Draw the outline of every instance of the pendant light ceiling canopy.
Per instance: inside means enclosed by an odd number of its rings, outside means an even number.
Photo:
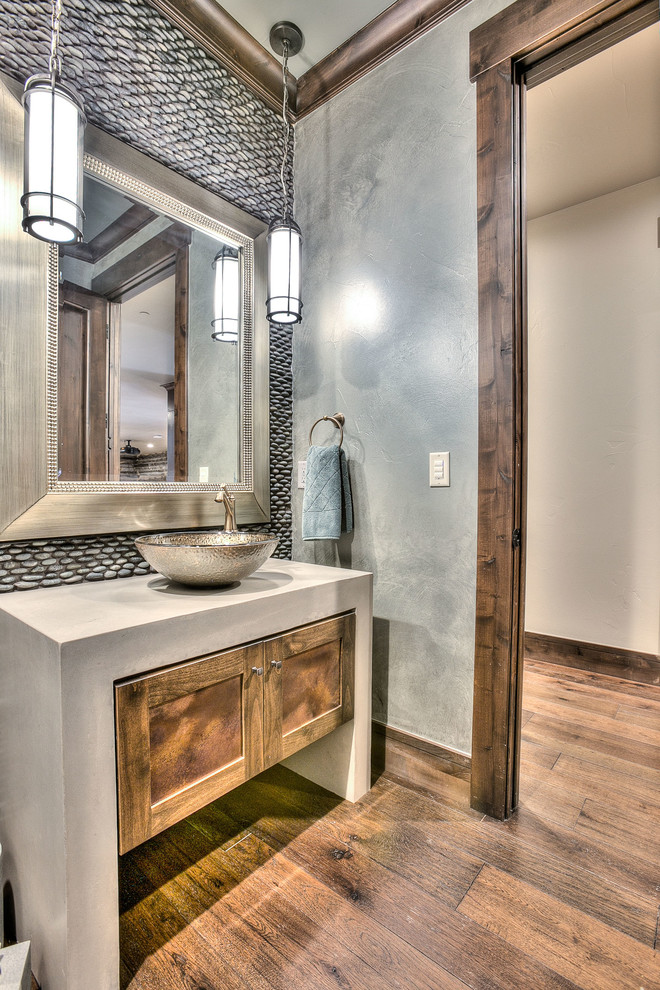
[[[59,52],[59,41],[62,0],[52,0],[51,25],[51,49],[48,75],[35,75],[27,80],[23,96],[25,120],[24,145],[24,193],[20,201],[24,211],[22,226],[24,230],[39,239],[56,243],[70,243],[82,240],[83,211],[82,206],[84,132],[86,121],[82,100],[72,87],[61,82],[61,58]]]
[[[280,21],[273,25],[270,31],[269,40],[271,47],[276,54],[282,56],[291,57],[297,55],[303,48],[304,40],[302,32],[294,23],[287,21]]]
[[[283,196],[282,213],[270,223],[267,240],[268,244],[268,283],[267,318],[273,326],[291,326],[302,321],[301,283],[302,265],[302,237],[300,229],[293,217],[293,177],[289,159],[290,126],[287,113],[288,103],[287,74],[289,57],[298,54],[303,45],[303,35],[299,28],[290,22],[282,21],[274,25],[270,33],[270,45],[276,53],[283,56],[283,96],[282,117],[284,129],[283,159],[280,173]]]

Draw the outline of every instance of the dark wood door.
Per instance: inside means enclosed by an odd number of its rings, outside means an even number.
[[[205,657],[115,685],[115,695],[120,854],[127,851],[252,777],[263,769],[263,644],[258,643],[235,650]]]
[[[102,296],[65,282],[62,287],[58,334],[58,459],[59,481],[102,481],[108,478],[107,394],[108,390],[108,303]]]
[[[301,628],[266,641],[264,645],[265,684],[264,715],[264,766],[271,766],[325,735],[353,717],[354,655],[355,615],[351,613]]]

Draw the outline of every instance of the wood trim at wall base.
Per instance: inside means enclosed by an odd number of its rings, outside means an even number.
[[[619,677],[636,682],[654,685],[660,685],[660,655],[650,654],[530,632],[525,632],[525,655],[527,659],[547,662],[580,669],[585,671]]]
[[[434,778],[441,780],[444,775],[469,783],[471,771],[471,757],[416,735],[373,720],[372,725],[372,771],[375,779],[385,774],[403,784],[428,792],[434,792]]]
[[[471,0],[397,0],[393,4],[330,54],[299,77],[296,108],[296,119],[307,115],[424,33],[467,4]]]

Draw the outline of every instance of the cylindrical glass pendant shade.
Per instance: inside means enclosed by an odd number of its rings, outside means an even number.
[[[270,224],[268,235],[268,282],[267,319],[273,325],[291,325],[301,322],[302,316],[301,283],[302,237],[300,229],[294,220],[279,218]]]
[[[237,344],[240,328],[241,298],[240,258],[239,249],[225,244],[215,257],[213,264],[215,271],[214,311],[212,339]]]
[[[32,76],[26,83],[23,99],[25,114],[24,193],[21,202],[24,209],[23,229],[41,240],[60,243],[81,241],[84,215],[82,208],[84,132],[86,121],[82,102],[74,90],[49,76]]]

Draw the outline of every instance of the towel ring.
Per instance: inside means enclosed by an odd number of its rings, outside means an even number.
[[[312,446],[312,434],[315,427],[322,421],[332,421],[336,428],[340,429],[340,438],[338,446],[341,447],[343,442],[343,426],[345,422],[345,416],[341,413],[335,413],[334,416],[329,416],[325,415],[316,420],[310,429],[309,440],[309,445]]]

